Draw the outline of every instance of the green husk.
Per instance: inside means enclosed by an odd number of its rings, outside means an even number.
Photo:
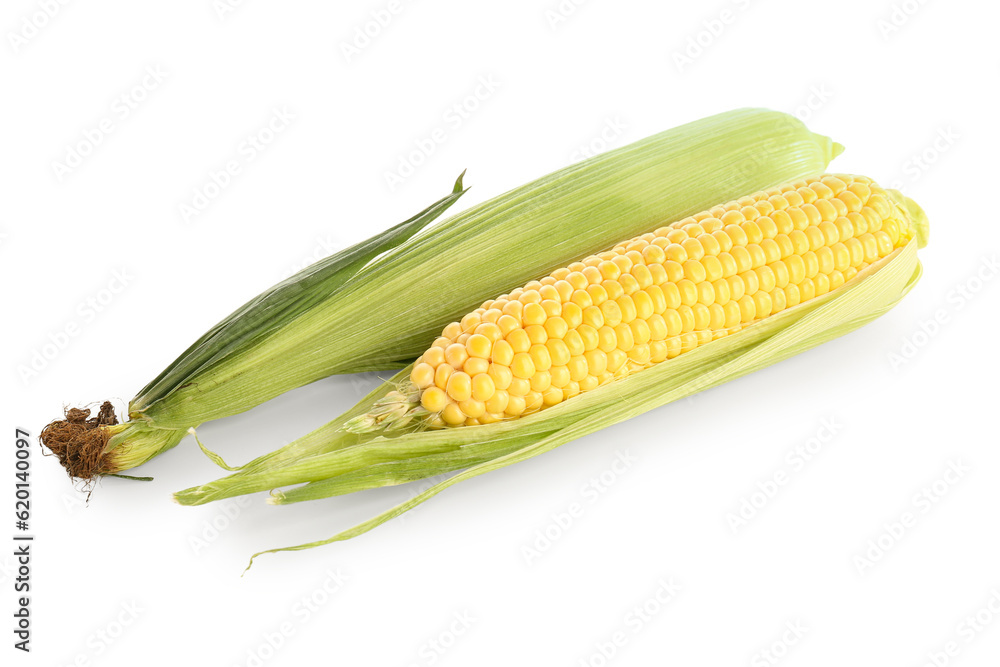
[[[767,366],[856,329],[888,311],[916,284],[921,274],[915,239],[837,290],[770,317],[734,335],[711,342],[675,358],[525,418],[487,425],[430,431],[357,435],[342,430],[345,421],[365,412],[407,375],[405,370],[361,400],[357,406],[334,421],[278,451],[255,460],[234,475],[175,494],[177,502],[192,505],[281,486],[306,483],[296,488],[273,493],[269,501],[276,505],[339,495],[369,488],[399,484],[458,470],[463,471],[368,521],[325,540],[263,552],[305,549],[355,537],[403,513],[456,483],[545,452],[574,439]],[[926,218],[916,223],[926,230]]]
[[[312,274],[313,266],[247,304],[207,333],[130,402],[129,422],[107,431],[106,453],[110,468],[95,473],[116,472],[134,467],[177,444],[189,428],[214,419],[242,412],[289,390],[333,374],[401,368],[422,352],[426,341],[446,324],[513,284],[521,284],[583,255],[742,194],[822,172],[842,147],[825,137],[811,133],[800,121],[784,113],[758,109],[740,109],[697,121],[559,170],[485,202],[417,233],[465,192],[458,185],[454,193],[400,227],[331,258],[329,273]],[[450,289],[447,297],[432,298],[444,284]]]

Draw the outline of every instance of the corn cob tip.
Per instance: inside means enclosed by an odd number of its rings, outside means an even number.
[[[343,425],[342,430],[358,434],[371,433],[385,428],[400,429],[410,424],[417,418],[429,414],[427,410],[421,406],[420,399],[421,392],[416,386],[409,384],[398,390],[392,391],[377,402],[369,412],[357,416],[349,420]]]
[[[342,430],[352,433],[359,434],[370,433],[379,430],[381,426],[380,422],[376,420],[373,415],[363,414],[349,420],[343,425]]]

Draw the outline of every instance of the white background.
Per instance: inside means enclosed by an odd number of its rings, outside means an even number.
[[[190,440],[140,470],[155,482],[104,481],[86,506],[56,462],[33,448],[33,653],[13,651],[11,549],[1,548],[4,664],[168,664],[173,654],[200,665],[295,665],[764,665],[772,647],[783,665],[922,665],[954,640],[957,656],[936,658],[958,666],[996,665],[1000,645],[1000,593],[995,372],[997,368],[996,204],[997,6],[982,2],[861,2],[563,2],[536,2],[407,1],[370,42],[348,59],[343,49],[388,2],[245,2],[220,16],[219,2],[69,2],[46,21],[33,0],[7,0],[0,18],[0,171],[0,282],[3,286],[4,450],[1,536],[13,532],[14,427],[37,432],[65,406],[113,398],[120,407],[197,336],[239,304],[306,263],[400,221],[446,193],[462,168],[473,187],[460,209],[581,158],[580,147],[615,147],[696,118],[739,106],[764,106],[795,113],[848,147],[832,167],[898,185],[925,207],[932,224],[923,280],[895,310],[868,327],[777,366],[585,438],[537,459],[458,485],[402,519],[348,543],[263,558],[240,579],[252,551],[326,537],[415,493],[405,487],[280,508],[252,501],[182,509],[168,494],[221,475]],[[201,429],[203,439],[232,462],[242,462],[300,436],[349,407],[376,378],[333,377]],[[200,214],[186,221],[180,211],[229,159],[243,160],[241,173]],[[402,184],[390,189],[384,176],[439,126],[447,138]],[[786,483],[735,533],[727,518],[780,470]],[[249,162],[239,145],[266,125],[277,108],[295,119]],[[68,174],[53,167],[105,119],[113,130]],[[530,563],[524,553],[575,502],[584,512]],[[801,468],[787,454],[820,434],[824,419],[836,420],[836,434]],[[459,124],[445,116],[491,77],[496,85]],[[32,356],[73,323],[80,331],[29,374]],[[918,500],[954,463],[966,469],[933,503]],[[105,294],[117,270],[128,284],[96,313],[83,304]],[[582,487],[601,475],[613,482],[592,502]],[[916,519],[897,539],[882,534],[909,511]],[[668,603],[655,601],[662,582],[672,580],[680,589]],[[858,564],[880,537],[885,550],[870,568]],[[121,94],[143,97],[123,119]],[[635,462],[611,474],[616,457],[627,453]],[[322,590],[332,574],[345,579],[331,595]],[[274,652],[265,637],[291,629]],[[981,632],[965,621],[983,608]],[[616,633],[626,642],[603,658]],[[321,601],[306,614],[303,597]]]

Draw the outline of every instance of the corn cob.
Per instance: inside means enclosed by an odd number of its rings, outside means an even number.
[[[839,174],[817,177],[758,192],[628,240],[489,301],[457,322],[450,323],[413,366],[408,382],[377,405],[374,411],[352,420],[346,427],[356,432],[404,426],[414,419],[429,427],[487,424],[529,415],[753,325],[767,317],[837,289],[867,267],[907,244],[916,232],[909,216],[886,191],[866,177]]]
[[[127,422],[120,424],[110,407],[92,420],[81,410],[49,425],[42,434],[42,443],[56,454],[71,476],[86,479],[131,469],[176,446],[191,427],[249,409],[286,391],[333,374],[402,368],[424,351],[425,341],[447,323],[511,284],[518,284],[666,219],[680,218],[722,199],[821,171],[842,147],[823,136],[813,134],[791,115],[760,109],[740,109],[687,124],[554,172],[426,228],[465,192],[460,178],[452,193],[398,226],[323,260],[257,296],[208,331],[130,401]],[[453,298],[414,306],[412,295],[431,291],[442,282],[452,285]],[[497,238],[504,238],[509,255],[505,262],[493,262],[482,250]]]
[[[272,488],[271,504],[295,503],[458,472],[375,517],[325,540],[265,552],[306,549],[358,536],[416,506],[457,483],[546,452],[579,437],[765,367],[858,328],[887,312],[917,284],[922,270],[915,251],[927,242],[927,218],[913,201],[864,177],[836,175],[808,179],[739,199],[614,246],[494,300],[457,323],[452,323],[417,362],[374,390],[347,413],[294,442],[238,468],[229,468],[212,452],[205,453],[236,474],[174,494],[177,502],[189,506]],[[553,367],[514,369],[516,351],[511,339],[541,334],[540,326],[551,340],[563,340],[587,325],[598,334],[580,334],[583,350],[587,373],[580,366],[560,388],[553,381]],[[596,318],[631,311],[624,296],[630,295],[635,312],[628,333]],[[616,333],[616,345],[601,351],[601,332],[606,326]],[[587,285],[568,292],[565,285],[576,272],[587,278]],[[455,395],[448,390],[455,373],[470,376]],[[512,399],[526,397],[538,391],[529,414],[527,400],[508,411]],[[440,389],[445,399],[427,406],[426,393]],[[562,400],[546,400],[545,393],[555,385]],[[602,367],[617,350],[617,371]],[[586,352],[603,351],[593,370]],[[477,397],[474,379],[484,373],[494,384],[481,380]],[[541,306],[546,315],[530,314],[529,303]],[[528,386],[510,391],[516,379],[526,380]],[[516,325],[502,318],[517,310]],[[549,303],[557,298],[561,308],[557,314]],[[493,401],[495,410],[480,411]]]

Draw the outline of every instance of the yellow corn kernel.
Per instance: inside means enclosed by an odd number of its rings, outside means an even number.
[[[797,305],[801,302],[800,289],[798,284],[788,284],[783,290],[785,297],[786,307],[793,307]]]
[[[531,342],[527,334],[522,327],[511,332],[505,339],[509,344],[514,354],[527,352],[531,345]]]
[[[598,346],[600,338],[598,332],[587,325],[582,325],[576,329],[581,342],[582,348],[581,352],[593,349]]]
[[[637,316],[637,309],[633,299],[631,293],[627,293],[617,299],[616,301],[622,314],[621,322],[626,324],[634,320]]]
[[[682,305],[677,310],[682,323],[681,333],[686,333],[694,330],[696,322],[693,310],[688,305]]]
[[[441,417],[446,424],[454,426],[464,424],[467,418],[457,403],[448,403],[441,412]]]
[[[486,412],[485,404],[483,402],[472,399],[459,402],[458,406],[462,414],[463,414],[470,419],[476,419],[483,416]]]
[[[696,284],[691,281],[686,279],[683,279],[676,283],[681,296],[681,303],[686,306],[690,306],[698,302],[698,289]]]
[[[507,365],[491,364],[487,372],[488,376],[492,379],[497,390],[506,390],[511,384],[514,378],[511,370]]]
[[[582,310],[582,322],[595,329],[600,329],[604,324],[604,317],[601,309],[596,306],[590,306]]]
[[[472,377],[474,377],[478,374],[487,373],[490,363],[487,359],[474,357],[470,357],[463,365],[463,371]]]
[[[422,362],[414,365],[410,375],[411,382],[419,389],[424,389],[433,385],[435,371],[434,367]]]
[[[580,393],[580,386],[578,382],[570,381],[566,386],[562,388],[563,392],[564,400],[572,398]]]
[[[551,387],[542,394],[543,403],[543,407],[550,407],[559,403],[565,398],[562,390],[556,387]]]
[[[514,351],[510,343],[506,340],[499,340],[493,344],[491,352],[491,359],[493,363],[499,364],[505,366],[509,366],[513,359]]]
[[[462,333],[463,332],[471,332],[482,322],[480,315],[476,313],[469,313],[463,317],[460,323]]]
[[[523,315],[523,305],[519,300],[514,300],[509,302],[501,309],[504,314],[509,316],[516,320],[517,323],[520,324],[522,313]]]
[[[550,370],[551,382],[552,386],[561,388],[567,385],[572,380],[567,366],[563,365],[561,366],[553,366]]]
[[[439,346],[434,346],[425,351],[421,358],[426,363],[435,368],[445,362],[445,356],[444,349]]]
[[[529,380],[531,391],[543,392],[551,386],[551,374],[547,371],[537,371]]]
[[[543,326],[547,339],[552,338],[559,339],[563,338],[568,331],[568,325],[565,319],[560,316],[555,316],[547,319]]]
[[[524,397],[531,389],[529,379],[517,378],[513,378],[507,390],[510,395]]]
[[[568,346],[563,340],[555,339],[550,339],[545,344],[549,357],[551,366],[562,366],[566,364],[571,356]]]
[[[430,412],[435,413],[443,410],[449,401],[447,394],[441,388],[435,387],[429,387],[422,392],[421,397],[421,405]]]
[[[582,337],[579,332],[585,325],[580,325],[577,329],[570,331],[563,340],[571,356],[577,356],[582,355],[586,348]]]
[[[645,319],[635,319],[628,325],[633,340],[636,345],[643,345],[649,342],[652,334],[649,322]]]
[[[752,259],[747,245],[733,247],[729,255],[733,258],[735,266],[735,273],[741,273],[751,269],[752,267]]]
[[[594,304],[590,294],[590,293],[584,290],[576,290],[571,297],[571,303],[573,303],[582,309]]]
[[[465,345],[460,343],[454,343],[445,348],[445,362],[457,370],[461,369],[464,362],[469,356]]]
[[[492,345],[503,337],[503,333],[501,329],[496,323],[502,316],[499,311],[490,310],[484,317],[484,322],[477,327],[474,334],[486,337]],[[495,312],[497,315],[490,315],[491,322],[486,319],[487,315]]]
[[[627,355],[629,363],[638,368],[635,369],[647,366],[650,362],[650,348],[648,344],[634,346]]]
[[[566,303],[569,299],[574,289],[573,285],[564,279],[558,279],[553,285],[558,295],[559,300]],[[568,270],[566,274],[568,277]]]
[[[829,276],[826,274],[817,274],[813,281],[815,288],[815,296],[821,296],[829,292],[830,284]]]
[[[630,326],[629,324],[622,323],[614,327],[614,333],[617,343],[616,348],[626,352],[630,350],[634,344],[634,340]]]
[[[471,377],[463,371],[457,371],[452,374],[448,380],[446,390],[449,397],[455,402],[466,400],[472,397],[472,384]]]
[[[716,298],[715,289],[713,283],[706,281],[700,283],[697,285],[698,293],[698,303],[706,306],[715,302]]]
[[[527,325],[524,330],[527,334],[530,345],[544,344],[547,340],[548,336],[544,326],[542,325]]]
[[[627,353],[620,349],[616,349],[607,354],[607,370],[613,374],[623,367],[627,360]]]
[[[509,398],[508,404],[504,411],[504,414],[510,417],[518,417],[524,413],[526,406],[525,399],[520,396],[515,396],[511,395]]]
[[[471,357],[475,357],[485,359],[489,359],[493,343],[487,336],[478,333],[471,336],[466,343],[466,358]],[[448,348],[446,348],[446,358],[448,353]]]
[[[506,391],[500,390],[496,390],[485,402],[485,406],[488,413],[503,413],[508,407],[510,397]]]
[[[527,288],[518,296],[518,300],[525,306],[525,311],[522,311],[522,318],[524,317],[528,306],[532,304],[537,304],[541,301],[541,297],[537,290]]]
[[[526,379],[531,377],[536,370],[531,356],[526,352],[517,352],[514,356],[511,366],[511,371],[516,378],[521,378]]]
[[[454,368],[445,363],[443,363],[437,367],[435,371],[434,385],[442,389],[445,389],[448,381],[454,372]]]
[[[578,305],[568,302],[563,305],[562,314],[562,319],[566,322],[567,328],[567,332],[574,329],[580,325],[582,321],[582,310]],[[560,339],[565,336],[559,336]]]
[[[528,351],[536,371],[547,371],[552,365],[551,357],[545,344],[535,344]]]
[[[472,399],[479,401],[486,401],[493,396],[496,391],[496,386],[492,378],[486,373],[480,373],[472,377]],[[471,418],[473,415],[467,413]]]
[[[558,290],[554,287],[555,279],[550,276],[545,279],[550,282],[543,284],[539,287],[539,293],[544,304],[545,301],[554,301],[559,302],[561,298]]]
[[[588,376],[588,363],[584,356],[582,355],[573,356],[567,365],[567,367],[570,373],[571,381],[579,382]]]
[[[608,360],[606,353],[598,349],[587,352],[584,356],[588,367],[588,374],[593,375],[599,375],[607,370]]]

